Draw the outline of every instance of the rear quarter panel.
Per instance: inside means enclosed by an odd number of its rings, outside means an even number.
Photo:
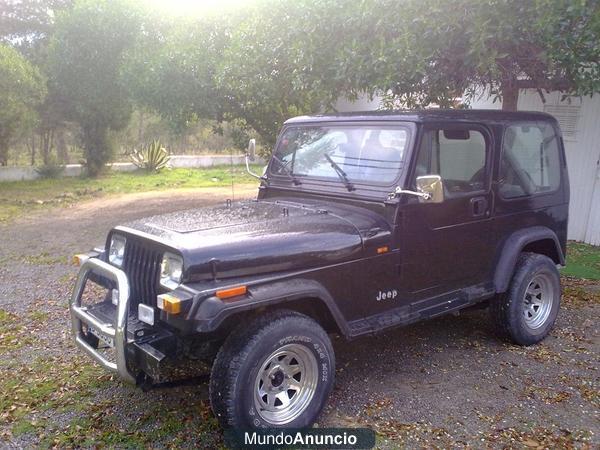
[[[560,186],[553,192],[537,194],[523,197],[508,199],[503,198],[499,192],[499,170],[502,153],[502,140],[505,128],[512,123],[499,124],[494,127],[497,145],[494,166],[494,196],[493,227],[497,245],[496,252],[498,258],[512,233],[527,227],[544,226],[553,231],[557,237],[564,256],[566,249],[568,219],[569,183],[563,144],[559,127],[555,120],[550,120],[559,138],[559,148],[561,168],[560,172],[561,176]]]

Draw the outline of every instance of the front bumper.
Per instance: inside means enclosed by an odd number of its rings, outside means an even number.
[[[135,374],[131,372],[128,365],[127,356],[128,335],[127,331],[129,308],[130,289],[126,274],[121,270],[97,258],[89,258],[81,266],[70,303],[72,330],[76,344],[107,370],[117,374],[124,380],[135,385],[136,379]],[[82,306],[82,298],[86,283],[91,274],[98,275],[114,282],[118,291],[118,301],[116,314],[113,323],[105,323],[89,313],[87,307]],[[87,327],[92,327],[109,340],[114,341],[115,362],[111,361],[92,346],[83,330],[84,323]]]

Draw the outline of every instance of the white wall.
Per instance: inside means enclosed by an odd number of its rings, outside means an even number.
[[[338,99],[334,106],[337,112],[371,111],[381,109],[381,97],[376,97],[373,99],[369,99],[368,95],[362,94],[356,100],[352,101],[342,97]]]
[[[558,119],[562,129],[568,166],[571,190],[569,217],[569,239],[600,245],[600,95],[561,101],[562,94],[555,92],[544,94],[545,104],[536,90],[522,90],[519,96],[518,110],[546,111]],[[492,103],[492,99],[484,95],[471,104],[472,108],[489,109],[500,109],[501,103]]]

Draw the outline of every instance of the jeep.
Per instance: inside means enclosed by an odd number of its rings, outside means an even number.
[[[350,339],[473,307],[487,307],[498,334],[521,346],[538,343],[550,332],[559,311],[561,292],[558,268],[565,263],[569,194],[569,185],[562,137],[556,120],[546,113],[469,110],[428,110],[360,113],[297,117],[285,121],[263,175],[256,199],[151,217],[116,227],[109,232],[104,246],[76,257],[81,266],[70,304],[74,341],[98,363],[127,382],[147,387],[168,379],[168,367],[178,367],[195,358],[212,364],[209,388],[211,408],[223,427],[308,427],[316,420],[332,389],[336,370],[330,333]],[[246,161],[253,158],[255,142],[251,140]]]

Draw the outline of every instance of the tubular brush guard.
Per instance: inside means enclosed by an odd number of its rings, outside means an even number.
[[[135,376],[128,370],[126,349],[127,343],[127,321],[129,309],[129,285],[126,274],[122,271],[96,258],[90,258],[82,264],[70,302],[70,309],[73,335],[77,345],[85,351],[104,368],[119,375],[124,380],[135,385]],[[102,276],[115,282],[119,293],[118,297],[117,312],[114,323],[103,323],[88,312],[86,307],[81,305],[83,292],[90,273]],[[114,341],[116,362],[112,362],[90,345],[83,331],[83,324],[93,327],[97,332]]]

